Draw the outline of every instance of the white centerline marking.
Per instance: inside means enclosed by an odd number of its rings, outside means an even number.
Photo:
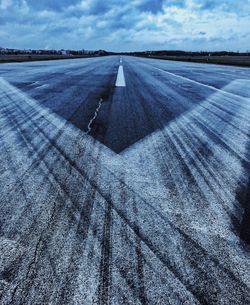
[[[124,66],[120,65],[118,71],[116,82],[115,86],[118,87],[126,87],[125,79],[124,74],[123,67]]]

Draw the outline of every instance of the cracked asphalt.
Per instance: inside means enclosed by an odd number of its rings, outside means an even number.
[[[120,55],[108,57],[41,62],[0,64],[0,234],[0,305],[8,305],[111,305],[136,304],[157,305],[214,305],[250,305],[250,210],[249,206],[250,172],[250,70],[246,68],[166,61],[122,56],[125,87],[116,86],[117,73],[121,64]]]

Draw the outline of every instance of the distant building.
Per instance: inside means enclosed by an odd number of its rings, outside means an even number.
[[[70,51],[68,50],[61,49],[61,54],[64,55],[69,55],[70,53]]]

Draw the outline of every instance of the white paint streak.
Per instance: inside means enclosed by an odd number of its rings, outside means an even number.
[[[49,85],[48,84],[44,84],[44,85],[39,86],[34,89],[40,89],[49,87]]]
[[[174,76],[180,79],[191,82],[195,84],[197,84],[204,87],[211,89],[215,91],[229,95],[232,97],[232,96],[237,97],[242,97],[233,93],[231,93],[221,89],[219,89],[210,85],[209,85],[202,83],[199,82],[180,75],[169,72],[159,68],[153,67],[157,70],[169,75]]]
[[[118,71],[116,82],[116,87],[126,87],[125,79],[123,70],[123,66],[121,65],[120,64]]]
[[[43,107],[35,100],[29,97],[23,92],[10,84],[10,83],[6,81],[1,77],[0,78],[0,91],[3,92],[7,92],[17,99],[25,102],[26,105],[37,111],[37,117],[44,117],[59,130],[65,126],[65,124],[69,124],[66,120],[61,117],[57,115],[52,111],[49,108]],[[32,117],[35,119],[36,116]],[[3,94],[6,95],[6,93]]]

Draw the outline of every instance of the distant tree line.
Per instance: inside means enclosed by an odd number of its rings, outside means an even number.
[[[65,49],[57,50],[48,50],[40,49],[42,50],[28,49],[20,49],[4,48],[0,47],[0,54],[3,55],[61,55],[76,56],[85,55],[102,56],[110,54],[104,50],[63,50]]]
[[[207,52],[202,51],[198,52],[189,52],[178,50],[161,50],[157,51],[152,51],[136,52],[120,53],[123,54],[139,56],[189,56],[193,57],[200,56],[250,56],[250,52],[235,52],[221,51],[211,52],[205,51]]]
[[[42,50],[28,49],[21,49],[1,48],[0,46],[0,54],[3,55],[61,55],[76,56],[85,55],[92,56],[119,55],[147,56],[187,56],[191,57],[204,56],[250,56],[250,51],[244,52],[237,52],[219,51],[213,52],[205,51],[207,52],[202,51],[198,52],[190,52],[178,50],[162,50],[154,51],[132,52],[108,52],[104,50],[63,50],[65,49],[57,50],[48,50],[40,49]]]

